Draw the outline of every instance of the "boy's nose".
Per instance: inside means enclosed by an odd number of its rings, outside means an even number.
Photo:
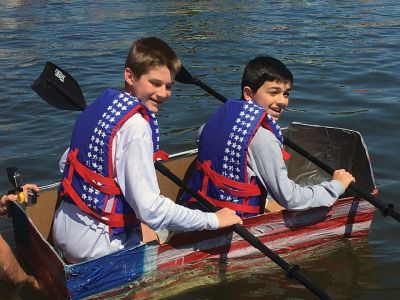
[[[164,98],[168,98],[170,95],[170,94],[166,87],[164,86],[162,86],[158,89],[157,96]]]
[[[277,103],[282,105],[286,105],[287,99],[283,93],[281,94],[279,94],[277,98]]]

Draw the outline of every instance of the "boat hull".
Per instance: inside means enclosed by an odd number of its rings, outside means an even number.
[[[262,256],[259,251],[230,229],[182,233],[175,233],[165,244],[160,245],[155,241],[114,252],[106,256],[77,264],[69,264],[61,259],[51,244],[51,222],[56,204],[56,185],[43,190],[36,206],[24,209],[17,204],[13,203],[11,211],[13,219],[17,251],[46,287],[51,297],[55,299],[108,298],[130,289],[135,285],[140,292],[140,282],[149,278],[164,278],[154,274],[164,274],[179,273],[188,266],[201,268],[206,265],[219,263],[225,261]],[[244,219],[243,226],[273,251],[282,254],[305,249],[337,239],[366,236],[369,230],[375,209],[370,203],[353,195],[346,195],[329,208],[325,207],[315,208],[303,211],[293,211],[281,210],[269,212],[262,215]],[[189,169],[196,156],[195,151],[178,154],[164,164],[181,178],[187,179],[190,173]],[[366,148],[363,156],[353,154],[352,157],[359,157],[366,165],[361,168],[364,178],[360,177],[363,185],[376,195],[372,172],[364,172],[370,169]],[[162,193],[172,199],[178,199],[181,191],[162,175],[157,174]],[[301,170],[298,160],[294,154],[290,161],[294,164],[287,169]],[[325,133],[328,137],[335,136],[325,128],[315,127],[310,130]],[[362,148],[357,141],[361,137],[356,134],[353,139],[357,145],[349,148],[354,149]],[[346,164],[358,164],[357,160],[349,162],[346,152],[342,151]],[[291,176],[304,180],[300,174],[291,173]],[[308,126],[303,130],[309,138],[310,131]],[[306,170],[313,170],[308,165]],[[346,137],[350,134],[345,130]],[[323,157],[327,153],[320,153]],[[318,141],[325,140],[319,137]]]
[[[152,272],[173,269],[179,270],[181,266],[197,264],[203,264],[206,260],[218,262],[230,259],[251,257],[260,255],[259,251],[235,233],[228,229],[222,230],[175,234],[165,245],[159,245],[155,242],[125,249],[97,259],[78,264],[65,264],[52,249],[51,245],[42,237],[21,208],[15,205],[13,209],[14,223],[19,232],[23,231],[27,234],[18,235],[17,244],[23,254],[25,259],[35,266],[37,274],[50,290],[53,297],[79,299],[140,279]],[[364,236],[368,234],[375,209],[372,205],[365,201],[352,198],[346,198],[339,201],[331,208],[318,208],[301,212],[294,212],[282,211],[274,213],[270,213],[244,220],[243,226],[262,241],[270,249],[279,253],[285,253],[326,243],[335,239]]]

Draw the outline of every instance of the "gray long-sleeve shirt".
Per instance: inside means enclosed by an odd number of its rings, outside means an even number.
[[[327,206],[332,206],[339,196],[345,191],[341,183],[335,180],[326,181],[316,185],[304,186],[300,186],[290,179],[288,177],[287,169],[282,157],[282,153],[278,141],[272,132],[260,126],[250,144],[248,152],[248,168],[249,178],[256,175],[268,192],[280,205],[290,210],[301,210],[314,207]]]

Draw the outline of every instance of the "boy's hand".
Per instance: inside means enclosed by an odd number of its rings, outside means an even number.
[[[26,184],[22,186],[24,195],[26,200],[28,199],[28,191],[31,190],[35,192],[36,193],[40,192],[39,191],[39,189],[37,185],[35,184]]]
[[[355,178],[348,172],[343,169],[337,169],[339,170],[335,170],[333,176],[333,180],[337,180],[338,181],[343,185],[344,189],[348,189],[347,188],[351,182],[355,182]]]
[[[8,194],[10,195],[5,195],[1,196],[0,201],[0,216],[6,215],[8,212],[8,202],[17,200],[18,196],[13,194]],[[39,190],[38,186],[34,184],[24,184],[26,185],[22,186],[25,199],[28,199],[28,191],[31,190],[32,190],[37,193]]]
[[[2,195],[0,199],[0,216],[2,216],[7,215],[8,211],[8,203],[9,201],[13,201],[17,200],[17,195],[9,194],[11,195]]]
[[[45,292],[45,289],[36,278],[30,275],[27,275],[25,279],[22,281],[26,284],[29,285],[36,290],[40,291]]]
[[[232,210],[227,208],[223,208],[221,209],[215,213],[217,215],[219,222],[219,228],[222,228],[229,227],[235,224],[242,224],[243,222],[240,217],[236,215],[235,211]]]

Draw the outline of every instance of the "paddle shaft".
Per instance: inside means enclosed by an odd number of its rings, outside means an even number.
[[[380,209],[382,213],[385,217],[389,215],[400,222],[400,214],[394,210],[394,205],[390,203],[386,203],[378,198],[372,195],[364,190],[357,184],[353,182],[349,185],[349,189],[361,196],[377,208]],[[306,158],[331,175],[336,171],[330,167],[320,160],[293,142],[288,138],[284,136],[284,144],[288,146],[301,155]],[[206,91],[213,96],[224,103],[227,101],[227,98],[223,96],[200,80],[190,75],[191,77],[192,83]],[[184,70],[189,74],[187,70]]]
[[[216,91],[214,90],[210,87],[205,84],[200,80],[196,78],[193,78],[195,82],[194,83],[194,84],[207,92],[216,98],[224,103],[227,101],[227,98],[220,94]]]
[[[295,278],[317,296],[321,299],[332,299],[328,295],[300,272],[300,269],[298,265],[291,265],[270,249],[265,245],[255,236],[245,228],[238,224],[231,226],[235,232],[245,240],[264,254],[284,270],[288,278]],[[203,206],[208,210],[212,212],[220,210],[198,193],[192,189],[159,161],[155,161],[154,164],[156,169],[162,174],[171,180],[180,187],[182,188],[198,201]]]

